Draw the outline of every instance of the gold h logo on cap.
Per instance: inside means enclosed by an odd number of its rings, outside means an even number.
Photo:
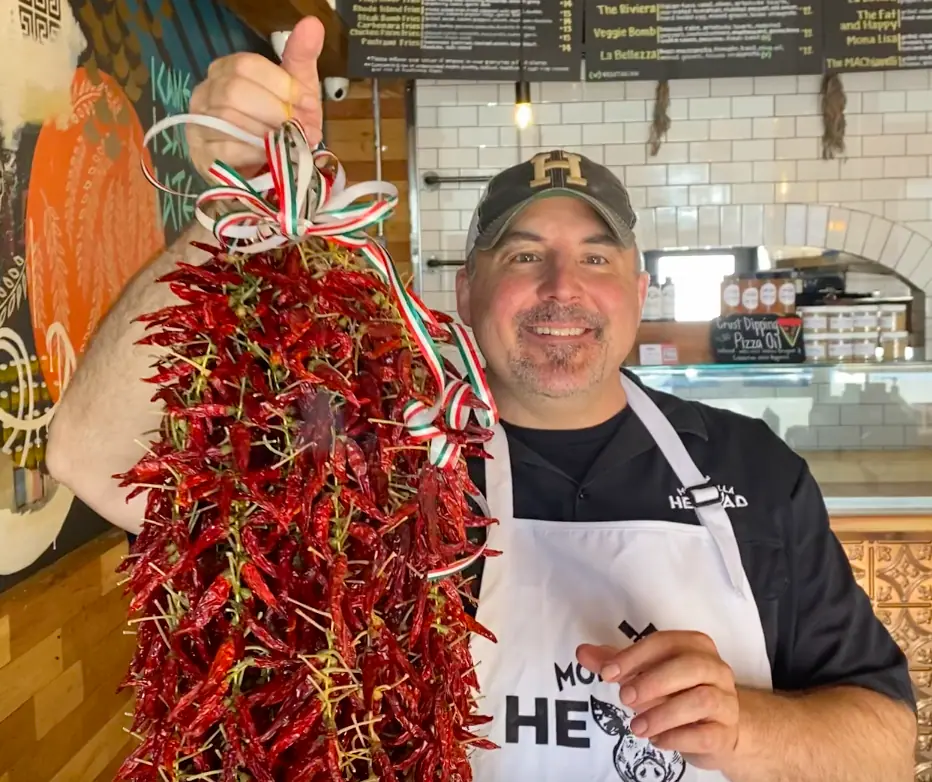
[[[581,159],[579,155],[571,153],[563,153],[563,158],[554,158],[551,152],[536,154],[531,160],[534,171],[534,177],[529,184],[533,187],[537,187],[553,184],[551,171],[555,169],[568,171],[567,184],[579,186],[586,186],[589,182],[581,175]]]

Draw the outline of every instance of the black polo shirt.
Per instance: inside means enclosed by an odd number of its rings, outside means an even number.
[[[626,373],[645,390],[672,423],[700,470],[721,489],[762,622],[775,690],[794,691],[832,684],[861,685],[916,706],[905,657],[874,613],[866,594],[856,583],[845,552],[831,529],[821,492],[805,462],[761,421],[649,389],[636,376]],[[638,417],[627,408],[613,419],[591,429],[569,432],[520,429],[503,422],[509,441],[515,517],[557,521],[660,520],[689,524],[700,523],[671,467]],[[470,460],[469,473],[481,492],[485,490],[484,461]],[[481,562],[475,570],[477,590],[481,582]]]

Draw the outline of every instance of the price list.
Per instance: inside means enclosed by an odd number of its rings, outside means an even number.
[[[932,0],[831,0],[825,7],[825,52],[827,69],[836,72],[922,68],[932,67]]]
[[[585,0],[586,80],[644,80],[817,73],[822,69],[822,3],[818,0],[795,2],[791,0],[671,0],[659,3],[624,3]]]
[[[349,69],[351,78],[383,77],[487,80],[572,81],[579,79],[582,66],[582,17],[580,4],[571,0],[347,0],[338,6],[349,32]]]

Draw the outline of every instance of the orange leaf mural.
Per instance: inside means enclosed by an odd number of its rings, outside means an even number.
[[[134,108],[118,84],[108,74],[77,69],[71,87],[71,116],[45,122],[40,132],[33,157],[26,209],[26,257],[31,315],[36,347],[52,398],[57,402],[61,390],[60,363],[48,354],[61,348],[47,342],[48,327],[57,322],[64,328],[76,355],[80,356],[101,319],[132,275],[165,245],[158,215],[158,194],[141,173],[141,158],[152,159],[143,145],[144,132]]]

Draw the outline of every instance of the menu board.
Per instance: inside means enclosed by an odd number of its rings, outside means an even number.
[[[671,0],[657,3],[623,3],[586,0],[585,35],[587,80],[651,80],[819,73],[822,68],[822,2],[818,0]],[[842,0],[826,0],[827,4]]]
[[[734,314],[713,319],[710,325],[710,339],[715,363],[765,363],[770,364],[799,363],[805,360],[804,344],[802,337],[802,319],[797,315],[757,314],[749,315]]]
[[[349,74],[351,78],[383,77],[482,80],[579,81],[582,65],[582,7],[576,0],[346,0],[337,6],[349,33]]]
[[[932,67],[932,0],[831,0],[825,4],[825,53],[827,70],[837,72],[922,68]]]

